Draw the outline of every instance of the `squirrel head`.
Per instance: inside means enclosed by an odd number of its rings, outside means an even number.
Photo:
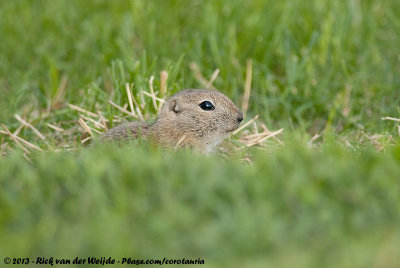
[[[174,134],[176,137],[185,135],[185,139],[184,144],[195,147],[205,147],[206,152],[208,147],[212,147],[220,142],[225,138],[233,131],[238,128],[243,118],[243,114],[230,99],[220,92],[213,90],[206,90],[192,89],[178,92],[167,100],[159,114],[156,124],[162,124],[162,129]]]

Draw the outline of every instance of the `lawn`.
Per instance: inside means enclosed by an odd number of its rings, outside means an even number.
[[[0,1],[0,264],[6,257],[35,259],[39,257],[70,258],[106,257],[144,259],[203,259],[207,267],[399,267],[400,231],[400,2],[395,0],[307,1],[235,1],[56,1]],[[139,120],[139,111],[146,120],[155,120],[160,102],[147,95],[155,95],[163,100],[183,88],[216,88],[231,98],[245,113],[244,128],[224,142],[214,154],[207,156],[188,151],[163,150],[134,142],[121,147],[95,142],[100,133],[120,122]],[[129,104],[130,93],[137,103]]]

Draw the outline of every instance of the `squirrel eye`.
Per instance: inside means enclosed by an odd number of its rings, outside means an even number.
[[[208,111],[210,111],[215,109],[214,105],[209,101],[203,101],[203,102],[199,104],[201,105],[199,105],[201,109]]]

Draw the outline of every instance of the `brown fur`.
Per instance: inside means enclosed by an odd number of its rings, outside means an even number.
[[[228,97],[217,91],[211,90],[200,90],[194,89],[180,91],[167,100],[160,112],[158,118],[154,124],[133,122],[120,125],[103,134],[103,139],[121,141],[141,137],[148,139],[164,147],[173,147],[181,140],[180,146],[185,147],[191,147],[199,151],[208,152],[239,126],[243,118],[243,114]],[[210,101],[214,106],[216,110],[208,111],[202,110],[198,105],[204,101]]]

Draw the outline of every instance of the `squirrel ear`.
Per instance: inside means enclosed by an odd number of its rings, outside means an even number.
[[[176,99],[172,99],[170,102],[169,107],[170,110],[176,113],[177,113],[181,112],[181,108],[179,106]]]

